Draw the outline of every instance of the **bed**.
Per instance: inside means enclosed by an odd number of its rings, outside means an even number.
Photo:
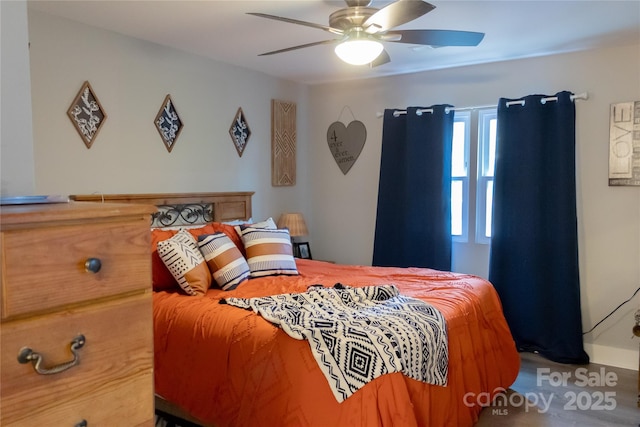
[[[156,408],[204,426],[403,426],[472,426],[491,397],[504,391],[514,382],[519,370],[520,359],[504,317],[497,293],[489,282],[476,276],[425,269],[342,265],[316,260],[294,259],[298,275],[269,275],[244,280],[234,289],[225,291],[213,285],[200,296],[190,296],[177,286],[157,287],[161,266],[154,257],[154,335]],[[234,299],[245,300],[276,295],[305,293],[313,285],[330,288],[338,283],[354,289],[391,285],[403,296],[423,301],[436,308],[446,322],[448,352],[446,385],[429,384],[396,372],[378,376],[340,401],[312,352],[309,341],[294,339],[253,311],[220,302]],[[76,200],[154,204],[159,207],[152,233],[152,246],[186,228],[194,235],[220,231],[233,235],[234,227],[226,222],[234,220],[247,221],[251,218],[251,192],[211,193],[71,196]],[[175,218],[184,222],[176,226]]]

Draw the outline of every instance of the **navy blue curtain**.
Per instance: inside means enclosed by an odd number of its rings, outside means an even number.
[[[509,99],[500,99],[498,107],[496,157],[492,233],[489,278],[499,293],[506,317],[519,351],[536,351],[551,360],[562,363],[588,363],[589,359],[583,348],[578,257],[575,166],[575,107],[569,92],[556,93],[558,100],[543,102],[543,95],[532,95],[524,98],[525,104],[507,106]]]
[[[447,112],[446,104],[429,107],[434,113],[415,114],[421,107],[410,107],[405,114],[394,116],[394,109],[385,110],[383,128],[381,162],[373,259],[375,266],[426,267],[441,270],[451,270],[451,150],[453,130],[453,111]]]

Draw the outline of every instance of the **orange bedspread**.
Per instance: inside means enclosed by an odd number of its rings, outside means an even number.
[[[360,426],[364,427],[387,426],[409,427],[414,426],[460,427],[474,425],[482,408],[470,404],[481,393],[509,387],[517,376],[520,359],[504,317],[497,294],[490,283],[478,277],[425,269],[348,266],[308,260],[296,260],[301,275],[268,277],[248,280],[230,293],[211,288],[204,298],[186,296],[177,292],[154,292],[155,377],[156,393],[181,407],[194,416],[215,426]],[[337,402],[310,351],[308,342],[295,340],[253,312],[217,303],[221,298],[234,297],[246,298],[284,293],[304,292],[311,283],[331,286],[337,283],[353,286],[395,284],[403,294],[421,299],[437,307],[446,318],[449,341],[449,377],[447,387],[431,385],[407,378],[398,373],[382,375],[341,403]]]

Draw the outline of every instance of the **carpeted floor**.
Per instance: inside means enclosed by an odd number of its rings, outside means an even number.
[[[507,393],[508,398],[506,403],[495,404],[484,409],[475,427],[640,427],[640,409],[637,405],[638,393],[638,371],[594,364],[584,365],[569,365],[552,362],[539,355],[530,353],[521,353],[522,362],[519,376]],[[589,377],[589,382],[584,380]]]

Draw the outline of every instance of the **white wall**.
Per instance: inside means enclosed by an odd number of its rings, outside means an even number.
[[[0,53],[1,57],[0,84],[1,101],[0,106],[0,193],[3,196],[34,195],[35,190],[32,126],[29,58],[26,2],[18,1],[0,1]]]
[[[631,295],[640,284],[640,187],[608,187],[609,104],[640,99],[640,45],[631,45],[617,48],[466,67],[346,83],[313,86],[310,93],[311,135],[310,155],[313,159],[309,191],[313,196],[311,229],[323,231],[314,237],[314,255],[347,263],[370,264],[373,252],[382,122],[375,114],[385,109],[448,103],[459,107],[496,104],[500,97],[516,98],[531,94],[553,94],[562,90],[589,93],[589,101],[577,101],[577,163],[580,266],[584,331],[588,329]],[[630,339],[634,312],[640,305],[640,295],[584,339],[594,361],[637,368],[638,341]],[[348,105],[357,119],[366,124],[367,140],[363,151],[355,164],[346,176],[339,170],[332,157],[325,138],[327,129],[337,118],[344,105]],[[486,274],[488,251],[478,245],[463,246],[455,245],[453,269],[457,271]]]
[[[299,135],[306,135],[307,87],[198,56],[38,12],[29,11],[29,27],[33,105],[36,187],[40,194],[185,192],[214,191],[254,191],[254,215],[257,219],[268,216],[276,217],[285,209],[305,211],[302,189],[308,180],[305,168],[298,168],[297,185],[293,187],[271,187],[271,99],[288,100],[297,103]],[[85,145],[65,113],[86,79],[90,84],[108,116],[89,150]],[[167,94],[170,94],[184,126],[171,152],[167,151],[153,122]],[[243,111],[252,132],[242,157],[238,155],[228,132],[239,106]],[[298,163],[306,160],[306,146],[298,144]]]

